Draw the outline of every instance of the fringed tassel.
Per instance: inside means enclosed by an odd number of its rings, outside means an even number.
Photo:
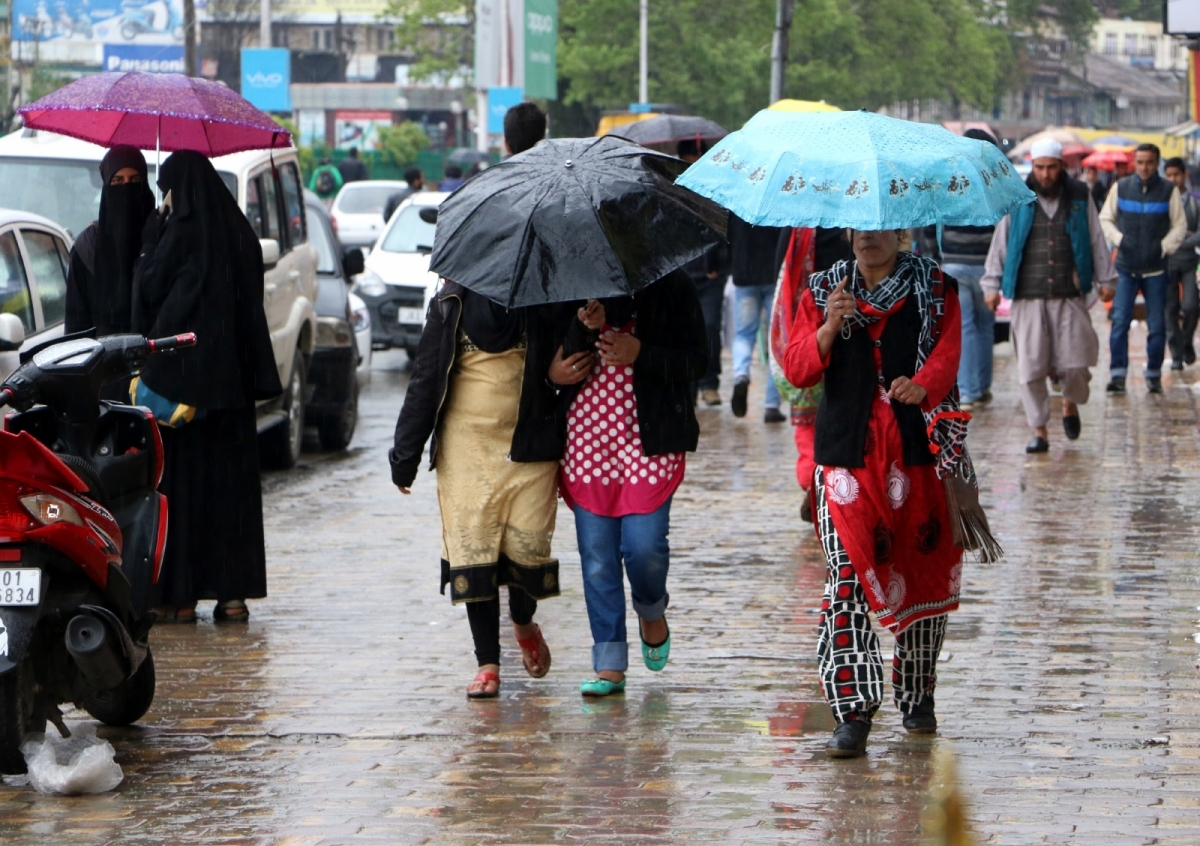
[[[986,515],[979,502],[977,485],[973,479],[964,478],[957,469],[943,476],[943,481],[954,542],[956,546],[973,553],[978,563],[994,563],[1003,556],[1003,549],[990,530]]]

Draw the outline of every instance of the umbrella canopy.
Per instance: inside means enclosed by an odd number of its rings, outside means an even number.
[[[489,153],[471,148],[464,148],[460,147],[453,150],[447,157],[447,161],[463,164],[489,164],[491,160]]]
[[[1064,146],[1063,151],[1063,158],[1067,159],[1083,157],[1095,152],[1094,148],[1086,144],[1080,145],[1073,144]]]
[[[1133,160],[1133,154],[1123,150],[1096,151],[1082,160],[1082,167],[1093,167],[1099,170],[1115,171],[1117,162],[1132,166]]]
[[[126,144],[142,149],[191,150],[213,157],[253,149],[291,146],[290,133],[235,92],[218,83],[171,73],[128,72],[87,75],[19,110],[27,127],[66,135],[107,147]]]
[[[627,124],[614,129],[612,133],[644,146],[676,142],[687,139],[696,139],[702,141],[716,141],[728,135],[728,131],[714,122],[703,117],[672,115],[664,114],[642,121]]]
[[[1017,162],[1024,161],[1029,157],[1033,144],[1042,139],[1049,138],[1059,142],[1065,148],[1072,146],[1087,146],[1088,142],[1075,131],[1067,129],[1050,127],[1025,138],[1008,153],[1010,159]]]
[[[791,99],[781,99],[770,105],[769,110],[801,113],[816,112],[836,112],[841,111],[838,107],[828,104],[824,101],[810,101]]]
[[[763,110],[688,169],[678,183],[721,204],[752,224],[782,227],[848,227],[861,230],[897,229],[934,224],[990,225],[1034,197],[1000,150],[990,143],[958,136],[939,126],[909,122],[864,111],[833,113],[795,114]]]
[[[633,294],[700,255],[724,238],[725,211],[673,183],[687,165],[676,158],[651,151],[612,135],[599,138],[547,140],[482,172],[441,203],[429,270],[510,308],[590,298]]]

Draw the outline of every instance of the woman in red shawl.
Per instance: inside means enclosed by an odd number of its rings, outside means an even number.
[[[894,698],[909,731],[932,732],[937,728],[933,697],[936,661],[945,633],[946,614],[958,606],[962,550],[954,545],[941,477],[962,461],[967,415],[958,409],[953,393],[959,360],[961,326],[956,288],[931,259],[898,253],[902,232],[852,232],[853,262],[842,261],[826,272],[813,275],[802,297],[782,364],[789,382],[803,388],[824,380],[824,393],[817,415],[814,450],[817,467],[812,488],[817,529],[828,566],[818,645],[819,668],[826,697],[839,724],[825,748],[832,758],[864,755],[872,718],[883,699],[884,667],[868,611],[897,635],[892,672]]]

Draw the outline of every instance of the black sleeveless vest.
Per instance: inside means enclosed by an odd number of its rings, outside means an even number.
[[[902,375],[910,378],[915,374],[921,323],[916,297],[909,296],[900,310],[890,316],[878,342],[872,340],[866,328],[855,329],[848,340],[840,335],[835,339],[824,376],[824,392],[818,408],[815,426],[815,462],[820,465],[856,468],[864,466],[864,451],[870,413],[877,391],[889,388],[893,380]],[[903,461],[906,466],[933,464],[936,458],[930,451],[925,422],[919,406],[893,402],[891,407],[901,434]],[[877,372],[872,350],[875,345],[881,347],[882,375]]]

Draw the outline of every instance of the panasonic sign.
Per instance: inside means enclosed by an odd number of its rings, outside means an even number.
[[[102,66],[104,71],[114,72],[181,73],[185,72],[184,48],[179,45],[132,45],[104,44]]]

